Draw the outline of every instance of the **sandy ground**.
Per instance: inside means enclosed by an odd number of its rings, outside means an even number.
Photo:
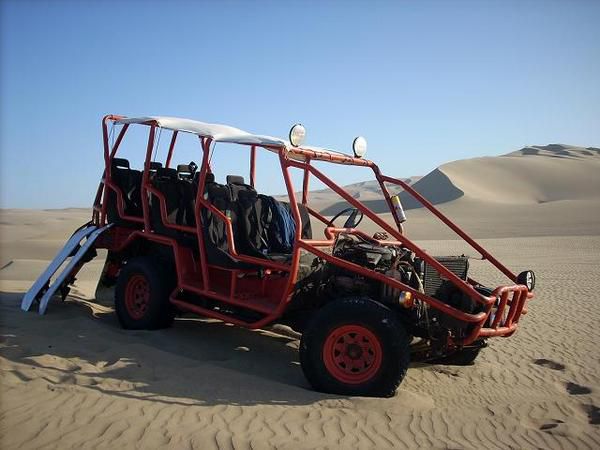
[[[461,173],[448,176],[464,194],[441,207],[479,237],[481,243],[513,270],[534,269],[538,275],[537,296],[515,337],[492,340],[472,367],[413,363],[396,396],[388,400],[332,396],[311,391],[298,364],[297,339],[274,330],[251,331],[209,320],[180,318],[171,329],[153,332],[133,332],[120,329],[110,304],[93,302],[94,285],[103,262],[99,259],[86,266],[67,301],[53,300],[45,317],[19,310],[22,295],[75,228],[90,217],[86,210],[36,211],[5,210],[0,212],[0,448],[317,448],[600,448],[600,310],[598,306],[600,286],[600,199],[579,186],[573,195],[559,195],[545,201],[531,200],[531,188],[521,188],[529,200],[519,203],[477,198],[461,182]],[[431,254],[469,253],[461,243],[427,226],[420,210],[410,210],[412,234]],[[506,281],[487,264],[474,260],[471,265],[475,278],[492,286]],[[539,152],[512,156],[513,160],[543,156]],[[478,214],[472,211],[473,202],[481,202]]]

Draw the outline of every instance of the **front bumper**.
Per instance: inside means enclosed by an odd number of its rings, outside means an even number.
[[[526,286],[522,285],[515,285],[511,286],[504,286],[496,288],[492,293],[492,297],[497,298],[495,303],[490,309],[486,321],[482,323],[473,335],[477,338],[483,338],[501,336],[506,337],[512,335],[517,329],[519,320],[522,315],[527,313],[527,302],[533,298],[533,293],[529,292]]]

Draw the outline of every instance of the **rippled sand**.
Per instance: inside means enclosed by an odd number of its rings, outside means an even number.
[[[88,211],[2,212],[2,250],[0,256],[0,370],[0,448],[7,448],[222,448],[552,448],[600,448],[600,307],[600,236],[579,236],[485,239],[480,241],[513,270],[532,268],[539,274],[537,296],[515,337],[492,340],[473,366],[413,364],[394,399],[349,398],[322,394],[311,391],[298,365],[297,342],[293,336],[267,331],[251,331],[213,321],[186,318],[177,320],[173,328],[155,332],[133,332],[120,329],[109,303],[98,304],[91,301],[101,261],[94,262],[85,269],[67,302],[53,300],[45,317],[19,310],[21,296],[73,229],[87,218]],[[459,241],[422,241],[423,246],[434,254],[463,252]],[[505,282],[483,262],[471,262],[475,277],[490,284]]]

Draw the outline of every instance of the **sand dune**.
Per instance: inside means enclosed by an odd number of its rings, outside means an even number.
[[[600,229],[600,150],[591,147],[586,148],[555,144],[546,146],[526,147],[518,151],[501,156],[476,158],[451,162],[443,165],[416,181],[412,186],[445,213],[477,237],[493,237],[597,234]],[[412,236],[422,240],[435,237],[454,238],[454,234],[436,223],[422,205],[407,193],[401,192],[401,198],[409,219],[406,225]],[[328,200],[321,194],[322,213],[330,217],[350,205],[330,192]],[[391,217],[381,194],[373,198],[375,189],[364,204],[391,222]],[[376,227],[367,223],[368,231],[375,231]]]
[[[597,149],[549,146],[526,148],[509,155],[448,163],[414,184],[433,195],[442,210],[478,237],[482,244],[514,271],[530,268],[538,273],[537,296],[516,335],[507,339],[493,339],[473,366],[413,363],[394,399],[372,399],[326,395],[311,391],[299,367],[296,335],[285,328],[251,331],[213,321],[189,317],[178,318],[173,328],[154,332],[131,332],[119,328],[110,300],[94,299],[95,284],[103,263],[100,258],[85,267],[66,301],[53,300],[45,317],[19,310],[20,298],[73,230],[89,218],[89,210],[34,211],[2,210],[0,218],[0,448],[287,448],[291,449],[318,448],[600,448],[600,309],[596,308],[600,284],[600,191],[597,176],[600,158]],[[408,210],[407,232],[432,254],[454,254],[467,251],[462,243],[431,222],[422,208]],[[471,260],[472,276],[493,285],[506,281],[484,261]],[[377,201],[369,183],[357,188],[363,198]],[[330,192],[321,191],[322,201],[331,201]]]
[[[586,148],[557,144],[529,147],[498,157],[481,157],[446,163],[425,176],[410,184],[431,202],[436,205],[453,201],[462,197],[494,203],[516,204],[536,204],[564,200],[598,199],[600,190],[600,150],[592,147]],[[375,182],[371,181],[371,197],[366,205],[378,213],[387,211],[383,197]],[[343,208],[348,203],[337,200],[335,194],[331,193],[330,204],[321,211],[329,215]],[[404,193],[401,196],[405,209],[421,208],[421,204],[414,200],[412,196]],[[321,190],[320,200],[325,201]]]
[[[544,147],[536,147],[534,152],[529,151],[530,147],[499,157],[476,158],[445,164],[440,169],[452,182],[453,186],[470,198],[497,203],[520,204],[535,204],[565,200],[574,200],[597,199],[600,191],[600,150],[596,152],[576,147],[555,144]]]
[[[315,190],[310,192],[310,201],[314,208],[326,215],[332,215],[349,206],[345,201],[341,201],[340,197],[330,189]],[[353,197],[370,206],[374,204],[378,205],[382,203],[382,194],[378,183],[375,179],[346,185],[343,188]],[[402,179],[409,184],[413,184],[421,178],[420,176],[415,176]],[[398,193],[402,190],[399,186],[391,185],[388,188],[392,195]],[[283,200],[288,199],[285,197],[277,197]],[[375,209],[382,208],[379,206],[375,206]],[[366,170],[365,175],[370,174]]]

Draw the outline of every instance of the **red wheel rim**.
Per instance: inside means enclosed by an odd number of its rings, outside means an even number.
[[[128,280],[125,291],[125,306],[130,317],[136,320],[141,319],[146,313],[150,300],[150,289],[146,278],[142,275],[134,275]]]
[[[365,327],[358,325],[345,325],[333,330],[326,338],[323,349],[323,359],[325,366],[330,374],[339,381],[348,384],[359,384],[369,381],[380,369],[382,362],[382,345],[374,333]]]

